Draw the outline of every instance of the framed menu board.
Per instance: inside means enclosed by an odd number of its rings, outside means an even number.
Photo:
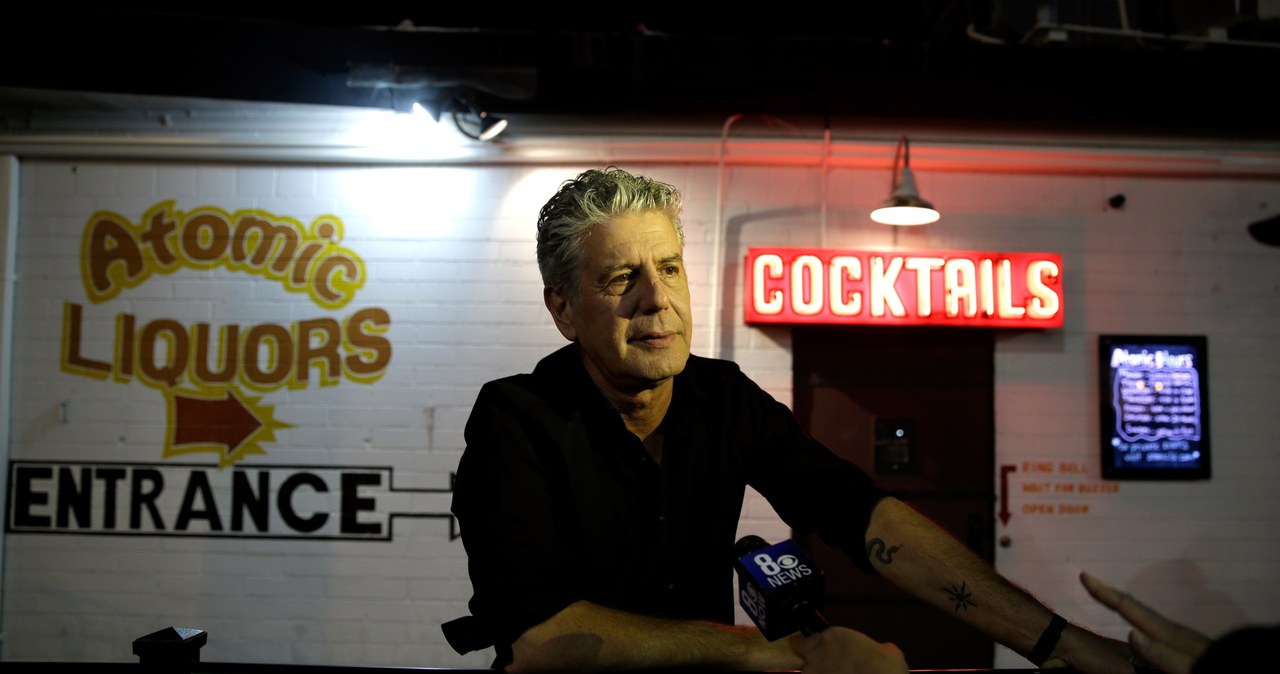
[[[1102,477],[1112,479],[1182,480],[1207,479],[1212,475],[1208,411],[1207,340],[1205,336],[1131,335],[1099,335],[1099,382],[1100,388]]]

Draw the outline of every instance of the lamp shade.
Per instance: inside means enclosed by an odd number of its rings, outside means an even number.
[[[889,199],[871,213],[870,218],[877,223],[900,226],[915,226],[933,223],[940,219],[940,213],[933,208],[932,204],[919,196],[914,177],[909,164],[909,145],[905,136],[900,140],[894,164],[893,190]],[[902,159],[901,169],[897,162]]]
[[[474,140],[483,141],[492,141],[504,132],[509,127],[509,121],[505,118],[493,114],[486,110],[479,107],[470,92],[455,96],[451,104],[453,121],[460,133]]]
[[[488,141],[493,139],[505,131],[508,125],[508,120],[504,118],[492,116],[486,113],[479,113],[478,116],[480,120],[480,130],[477,135],[477,139],[483,141]]]

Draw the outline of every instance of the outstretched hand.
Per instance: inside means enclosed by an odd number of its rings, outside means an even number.
[[[909,670],[902,652],[895,644],[879,642],[860,632],[846,628],[833,626],[807,637],[797,648],[797,653],[804,658],[804,665],[801,670],[802,674],[907,674]]]
[[[1082,583],[1091,596],[1123,617],[1133,628],[1129,636],[1129,643],[1135,655],[1148,665],[1168,674],[1190,674],[1195,663],[1211,645],[1211,639],[1202,633],[1168,619],[1130,595],[1105,584],[1086,573],[1081,572],[1080,577]]]

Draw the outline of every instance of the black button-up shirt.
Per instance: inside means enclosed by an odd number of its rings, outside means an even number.
[[[791,527],[803,533],[816,532],[866,569],[863,539],[872,507],[885,493],[862,471],[805,435],[790,410],[763,391],[732,362],[691,356],[685,370],[675,378],[673,400],[659,431],[663,434],[662,464],[654,463],[586,373],[576,344],[571,344],[542,359],[533,372],[488,382],[481,390],[465,430],[466,447],[455,478],[453,510],[459,522],[474,591],[469,609],[493,631],[502,663],[507,646],[525,631],[579,600],[652,616],[734,622],[733,572],[734,544],[746,484],[760,492]]]

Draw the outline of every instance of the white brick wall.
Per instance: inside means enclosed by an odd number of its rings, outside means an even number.
[[[920,188],[945,214],[937,226],[895,233],[864,218],[887,187],[884,170],[846,167],[830,171],[825,232],[819,226],[822,174],[817,166],[735,166],[727,171],[723,270],[710,270],[718,184],[715,165],[644,164],[636,170],[684,187],[698,353],[729,356],[785,403],[792,396],[789,330],[742,326],[741,259],[750,245],[1053,251],[1063,254],[1067,316],[1063,331],[1000,336],[996,356],[996,464],[1041,460],[1081,464],[1086,476],[1012,474],[1011,547],[997,550],[997,567],[1071,618],[1116,636],[1124,633],[1118,621],[1089,602],[1074,577],[1082,569],[1141,594],[1173,616],[1214,634],[1241,622],[1280,622],[1280,495],[1280,441],[1272,401],[1280,398],[1280,363],[1273,350],[1280,331],[1280,252],[1249,241],[1244,226],[1280,201],[1275,180],[1025,175],[917,171]],[[391,316],[392,361],[379,381],[254,391],[288,427],[241,465],[386,466],[395,472],[388,506],[425,514],[447,511],[449,475],[462,451],[462,426],[482,382],[530,367],[563,342],[543,310],[532,242],[535,213],[560,182],[588,165],[407,167],[179,165],[139,162],[35,160],[22,162],[12,363],[0,363],[0,375],[13,378],[9,460],[160,463],[167,426],[164,395],[138,381],[95,380],[59,370],[64,302],[84,305],[87,352],[109,361],[117,314],[245,326],[345,316],[362,307],[383,307]],[[132,660],[131,640],[167,625],[200,627],[210,634],[203,661],[486,667],[492,653],[458,656],[444,643],[438,624],[463,614],[469,591],[463,552],[442,518],[396,518],[391,541],[6,534],[2,659]],[[158,275],[98,306],[87,303],[81,283],[80,238],[89,214],[108,209],[135,223],[153,203],[173,199],[177,208],[259,209],[306,224],[327,213],[343,220],[343,245],[363,259],[368,278],[352,305],[329,311],[260,277],[222,268]],[[1089,507],[1087,515],[1019,514],[1022,481],[1098,482],[1095,340],[1098,332],[1165,332],[1209,335],[1215,479],[1197,484],[1122,483],[1117,493],[1049,499]],[[752,495],[744,508],[742,529],[774,540],[788,534],[766,503]],[[720,341],[713,350],[706,324],[712,292],[722,292]],[[1120,191],[1129,197],[1124,210],[1107,210],[1105,198]],[[1022,667],[1026,661],[1001,650],[996,666]],[[212,455],[194,454],[174,461],[210,461]]]

